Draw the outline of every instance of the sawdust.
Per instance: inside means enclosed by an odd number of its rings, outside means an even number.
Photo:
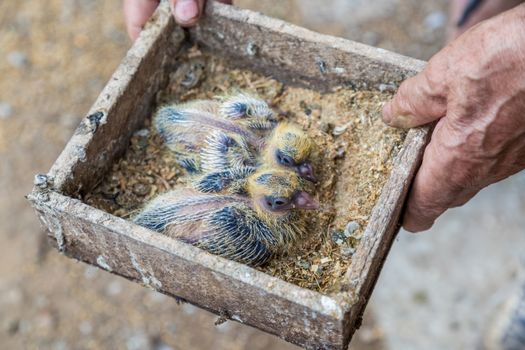
[[[405,135],[404,132],[386,127],[380,120],[382,104],[391,97],[391,93],[375,91],[356,91],[350,88],[342,87],[325,94],[306,89],[284,85],[277,80],[244,70],[230,69],[223,60],[203,55],[198,49],[194,48],[181,58],[176,71],[171,74],[169,86],[157,95],[157,103],[190,101],[199,98],[208,98],[238,90],[255,93],[268,101],[281,118],[300,124],[319,145],[319,154],[315,164],[319,181],[314,192],[322,206],[317,215],[308,215],[309,231],[293,250],[282,256],[276,257],[260,270],[300,286],[325,293],[339,292],[342,277],[350,264],[352,255],[366,226],[373,207],[392,168],[392,161],[400,148]],[[161,141],[150,128],[150,121],[146,120],[144,128],[136,132],[124,157],[114,165],[99,186],[83,198],[87,203],[121,217],[128,218],[153,197],[174,187],[184,185],[186,178],[174,158],[164,147]]]

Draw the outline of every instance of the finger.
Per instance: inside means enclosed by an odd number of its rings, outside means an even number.
[[[454,177],[453,174],[459,174],[465,180],[468,176],[461,175],[464,171],[461,159],[457,159],[447,151],[448,147],[443,146],[443,137],[450,137],[450,131],[446,125],[446,120],[442,119],[435,128],[431,141],[425,151],[422,164],[416,176],[410,192],[403,220],[403,226],[407,231],[416,232],[428,230],[439,216],[448,209],[465,203],[477,193],[480,189],[469,188],[467,183]]]
[[[124,0],[123,4],[124,8],[124,13],[126,26],[129,37],[134,41],[139,35],[144,25],[153,13],[159,4],[159,0]]]
[[[205,0],[170,0],[171,9],[177,23],[178,23],[182,26],[187,27],[195,25],[200,17],[203,11]]]
[[[393,99],[384,106],[383,111],[383,119],[386,124],[395,127],[408,128],[426,124],[435,120],[445,115],[446,111],[446,85],[445,81],[446,67],[444,64],[437,64],[430,61],[426,69],[417,75],[403,82]],[[435,57],[440,61],[441,57]]]

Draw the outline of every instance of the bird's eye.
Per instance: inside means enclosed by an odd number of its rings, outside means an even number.
[[[288,166],[293,166],[295,163],[291,156],[286,155],[279,151],[277,153],[277,157],[278,161],[281,165]]]
[[[285,204],[285,201],[281,200],[277,200],[273,203],[277,206],[281,206]]]
[[[290,202],[291,201],[286,198],[267,197],[265,198],[268,209],[275,210],[280,210],[287,209],[289,206]]]

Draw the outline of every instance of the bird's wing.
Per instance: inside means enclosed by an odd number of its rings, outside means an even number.
[[[264,263],[269,260],[272,254],[270,247],[276,243],[272,232],[269,227],[260,220],[251,209],[246,206],[237,204],[224,207],[214,212],[208,219],[209,224],[212,229],[207,235],[203,235],[197,245],[198,246],[210,252],[230,259],[236,261],[256,266]]]
[[[227,204],[231,203],[232,199],[228,196],[212,195],[201,193],[187,189],[170,191],[155,198],[148,203],[133,220],[137,224],[159,232],[164,232],[169,224],[180,222],[202,220],[211,211]]]
[[[195,107],[190,108],[183,105],[168,105],[159,109],[154,116],[153,123],[155,128],[164,141],[167,147],[176,154],[180,164],[192,174],[201,171],[200,157],[202,149],[206,148],[204,155],[211,167],[216,170],[227,169],[221,166],[221,159],[229,160],[230,165],[244,164],[254,158],[249,154],[250,146],[256,148],[260,142],[260,138],[246,128],[237,124],[233,121],[218,117],[206,111],[200,110]],[[235,137],[236,151],[224,153],[224,158],[217,158],[217,150],[228,145],[228,137],[218,135],[228,135],[231,140]]]
[[[218,171],[207,173],[195,181],[193,185],[198,191],[206,193],[216,193],[226,191],[229,193],[244,194],[246,189],[246,183],[249,176],[255,172],[256,168],[249,166],[242,166],[223,171]]]
[[[210,172],[223,171],[245,166],[251,166],[255,164],[255,151],[251,149],[245,139],[236,135],[229,135],[220,130],[213,130],[207,137],[201,152],[202,168],[204,172]]]
[[[226,119],[211,113],[194,109],[184,110],[185,120],[193,122],[201,128],[208,130],[219,130],[227,134],[235,134],[240,136],[239,139],[243,139],[250,144],[256,145],[259,141],[259,138],[251,131],[232,120]]]
[[[153,124],[156,131],[163,139],[167,147],[176,154],[178,163],[190,173],[195,173],[200,171],[200,162],[199,153],[208,131],[196,127],[195,123],[188,121],[184,111],[174,106],[166,106],[159,109],[156,113],[153,119]]]
[[[251,119],[246,122],[246,126],[250,129],[252,129],[260,131],[267,131],[271,130],[275,128],[277,124],[277,122],[273,120],[269,120],[261,118],[253,118],[255,119]]]
[[[248,205],[246,197],[236,196],[200,194],[192,191],[173,191],[167,194],[156,198],[133,220],[139,224],[163,233],[169,236],[197,246],[212,253],[237,261],[253,265],[261,265],[271,257],[271,248],[277,244],[272,231],[256,214]]]
[[[238,93],[222,99],[219,109],[220,115],[227,119],[237,120],[242,125],[252,130],[263,131],[273,129],[276,125],[277,120],[275,118],[273,112],[266,102],[260,99],[245,93]]]
[[[175,104],[175,106],[165,106],[159,109],[154,116],[153,123],[156,130],[164,140],[168,146],[175,143],[187,146],[190,149],[196,150],[200,149],[199,144],[203,142],[209,130],[207,130],[201,125],[192,119],[192,114],[183,109],[178,108]]]

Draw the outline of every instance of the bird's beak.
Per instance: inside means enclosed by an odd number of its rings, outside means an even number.
[[[306,192],[302,191],[299,191],[295,196],[293,200],[294,207],[300,209],[310,210],[314,210],[319,208],[319,204],[311,195]]]
[[[306,162],[297,166],[297,171],[300,176],[305,179],[314,183],[316,183],[317,179],[314,174],[314,170],[311,164]]]

